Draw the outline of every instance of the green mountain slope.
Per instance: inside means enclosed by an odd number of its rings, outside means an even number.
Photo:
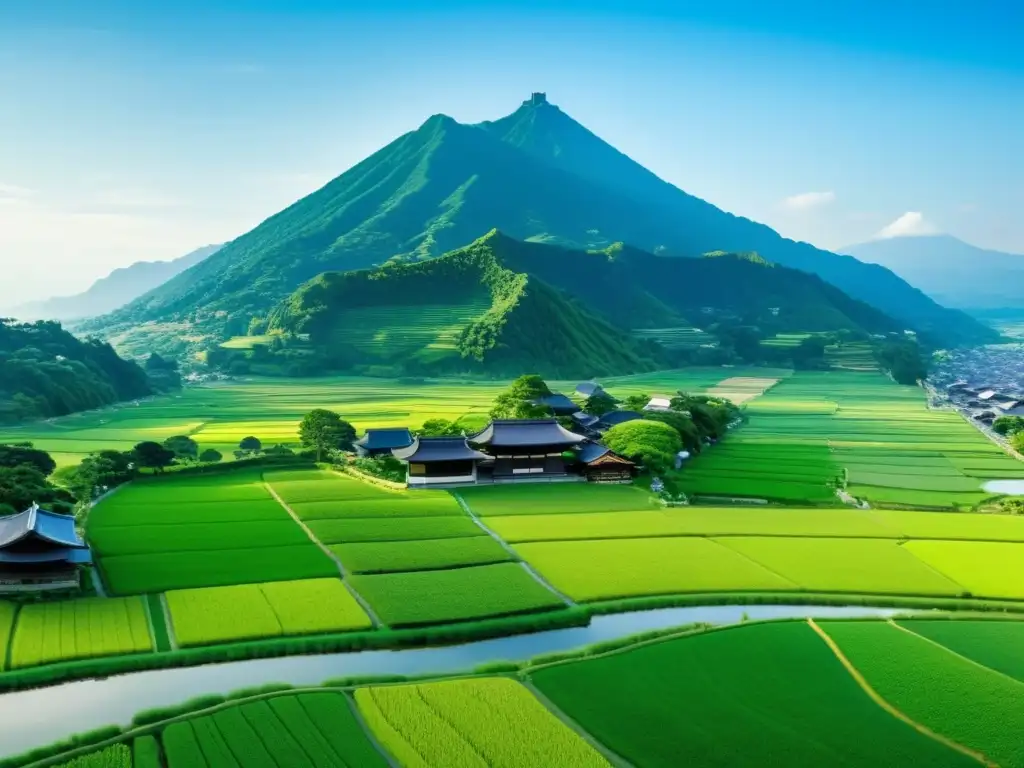
[[[324,273],[306,284],[275,308],[268,318],[268,332],[302,340],[307,355],[311,349],[322,367],[341,369],[378,364],[393,366],[407,373],[479,371],[499,375],[531,370],[563,376],[623,374],[641,371],[669,361],[668,353],[653,344],[638,342],[631,332],[638,329],[706,325],[725,321],[759,327],[765,335],[801,331],[848,331],[859,334],[900,332],[900,324],[871,307],[848,297],[816,276],[770,264],[755,255],[717,254],[697,259],[659,257],[620,245],[589,252],[519,241],[495,230],[470,245],[434,259],[410,263],[392,263],[370,270]]]
[[[692,257],[711,250],[757,251],[771,261],[811,271],[918,330],[932,332],[946,343],[989,339],[994,333],[964,314],[942,308],[885,269],[784,239],[766,227],[728,214],[665,183],[605,143],[545,101],[534,99],[508,118],[479,126],[463,125],[445,116],[435,116],[324,186],[232,242],[210,258],[92,326],[108,333],[149,322],[187,321],[216,334],[243,332],[249,321],[321,271],[365,268],[394,258],[414,260],[438,256],[496,227],[515,238],[582,248],[603,248],[618,240],[653,253]]]
[[[11,320],[0,320],[0,423],[9,423],[34,418],[56,416],[99,407],[123,400],[144,396],[151,393],[148,378],[140,367],[119,357],[109,345],[93,339],[80,341],[55,322],[17,323]]]
[[[653,369],[661,362],[656,348],[639,342],[536,277],[509,269],[500,256],[513,241],[495,232],[440,258],[415,263],[391,264],[372,270],[324,273],[306,284],[274,309],[268,319],[268,330],[303,336],[325,366],[336,368],[372,364],[397,366],[407,372],[456,372],[482,370],[495,375],[516,375],[527,369],[549,375],[582,376],[634,372]]]

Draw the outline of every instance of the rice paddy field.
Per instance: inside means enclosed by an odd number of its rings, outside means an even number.
[[[988,478],[1024,478],[1024,464],[1007,455],[953,411],[927,409],[925,395],[919,388],[896,385],[878,372],[850,371],[796,372],[745,405],[748,421],[725,440],[692,460],[677,474],[680,487],[698,499],[756,498],[783,504],[839,504],[835,490],[843,486],[851,495],[874,506],[901,508],[969,509],[993,496],[981,487]]]

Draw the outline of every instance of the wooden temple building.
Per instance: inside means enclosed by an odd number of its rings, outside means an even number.
[[[456,437],[417,438],[409,447],[392,450],[395,457],[408,463],[408,487],[423,486],[515,482],[571,481],[622,482],[631,479],[636,466],[632,462],[582,435],[567,430],[554,418],[545,419],[495,420],[475,435]]]
[[[354,443],[357,454],[362,457],[373,457],[391,454],[393,450],[407,448],[413,444],[413,436],[408,428],[402,428],[390,428],[368,429],[364,435]]]
[[[33,505],[29,509],[17,514],[0,517],[0,592],[20,592],[65,589],[79,588],[79,566],[91,564],[92,560],[90,550],[76,532],[74,517],[51,512]]]

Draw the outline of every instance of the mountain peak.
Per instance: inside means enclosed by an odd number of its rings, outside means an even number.
[[[545,92],[534,92],[529,99],[525,100],[522,105],[523,107],[532,106],[536,107],[543,105],[549,105]]]

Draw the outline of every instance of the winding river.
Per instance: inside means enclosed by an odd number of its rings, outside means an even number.
[[[637,633],[693,623],[727,624],[741,621],[745,613],[750,619],[858,617],[883,617],[907,611],[883,608],[800,605],[722,605],[674,608],[596,616],[587,627],[568,628],[439,647],[266,658],[182,668],[136,672],[99,679],[90,679],[0,694],[0,756],[11,755],[107,724],[127,724],[138,710],[171,705],[200,695],[225,694],[238,689],[273,683],[288,683],[298,686],[319,684],[325,680],[356,675],[386,674],[407,675],[468,671],[479,665],[499,661],[523,661],[541,654],[568,650]]]

